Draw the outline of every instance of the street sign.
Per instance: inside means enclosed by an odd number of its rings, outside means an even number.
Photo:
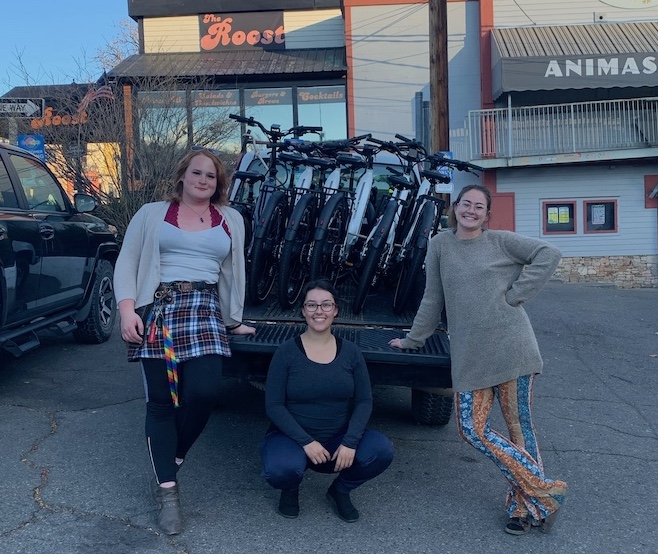
[[[452,167],[444,167],[439,167],[438,171],[450,179],[450,183],[437,183],[435,186],[435,193],[445,193],[449,194],[454,192],[454,185],[452,181],[454,170]],[[441,155],[447,159],[453,159],[453,151],[439,151],[435,153]]]
[[[37,99],[33,98],[29,99],[9,98],[0,98],[0,117],[35,117],[33,118],[43,117],[45,109],[45,103],[44,99]]]
[[[46,161],[45,142],[43,135],[30,134],[28,135],[17,135],[17,145],[35,155],[45,162]]]

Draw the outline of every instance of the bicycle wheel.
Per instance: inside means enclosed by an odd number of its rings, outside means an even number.
[[[395,292],[393,307],[394,313],[399,314],[408,309],[415,310],[418,306],[423,287],[423,273],[422,269],[434,221],[435,209],[433,205],[426,203],[421,210],[415,225],[411,232],[412,234],[402,264]]]
[[[369,242],[363,264],[361,273],[352,306],[353,313],[357,314],[361,312],[364,306],[368,292],[378,281],[381,276],[378,273],[379,267],[387,248],[387,244],[386,240],[393,224],[394,218],[397,208],[397,202],[391,201],[388,205],[381,219],[374,232],[373,237]]]
[[[249,302],[253,305],[261,304],[267,297],[273,286],[277,271],[277,251],[284,237],[285,227],[286,222],[285,217],[287,200],[284,192],[277,191],[272,194],[265,207],[258,226],[255,231],[247,277],[247,294]]]
[[[324,207],[318,219],[318,227],[315,234],[310,262],[310,279],[314,280],[323,277],[335,282],[339,272],[338,252],[344,239],[347,226],[347,200],[344,194],[338,192],[332,196]]]
[[[315,228],[316,200],[314,193],[306,193],[297,203],[290,217],[282,247],[278,270],[279,274],[278,283],[278,298],[280,306],[284,309],[288,309],[294,306],[309,275],[308,252]]]

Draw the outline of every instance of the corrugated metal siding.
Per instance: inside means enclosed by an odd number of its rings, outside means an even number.
[[[524,27],[499,29],[492,30],[492,37],[500,53],[503,58],[596,55],[618,53],[653,52],[658,45],[658,22],[617,23],[584,25]]]
[[[656,210],[644,208],[644,174],[655,173],[655,167],[647,165],[630,167],[581,167],[516,169],[499,171],[497,175],[497,192],[515,192],[516,222],[516,231],[525,235],[544,239],[561,249],[564,257],[587,256],[654,255],[658,250],[658,242],[656,230]],[[577,227],[578,233],[574,235],[560,235],[542,236],[542,201],[551,199],[576,200]],[[583,200],[617,199],[618,233],[583,234]]]
[[[494,0],[494,26],[499,27],[539,25],[555,25],[588,24],[594,22],[594,13],[605,13],[607,21],[616,22],[624,21],[653,20],[658,19],[658,3],[652,0],[651,5],[642,4],[642,0],[635,1],[638,9],[628,8],[617,8],[598,0],[557,0],[552,2],[544,0]]]
[[[150,18],[144,19],[143,25],[144,29],[144,48],[146,53],[196,52],[200,51],[199,27],[198,16],[192,16],[157,18]]]
[[[309,48],[325,48],[340,47],[345,46],[344,21],[340,10],[315,10],[313,11],[292,11],[284,13],[284,25],[286,32],[286,49]]]

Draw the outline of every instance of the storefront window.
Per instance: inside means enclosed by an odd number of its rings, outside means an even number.
[[[230,113],[240,113],[240,98],[239,91],[235,89],[229,90],[202,90],[192,91],[190,96],[192,117],[193,143],[206,146],[232,154],[238,154],[240,147],[240,125],[228,118]]]
[[[585,226],[584,233],[609,233],[617,231],[617,204],[616,200],[584,200],[583,206]]]
[[[345,90],[345,85],[335,86],[301,87],[297,88],[298,113],[298,121],[300,125],[317,126],[323,126],[323,140],[338,140],[347,138],[347,124]]]
[[[544,201],[542,207],[543,230],[544,234],[575,234],[577,229],[576,224],[576,201]]]
[[[184,148],[187,143],[187,134],[188,126],[186,104],[186,94],[182,91],[151,91],[138,93],[136,103],[140,133],[140,139],[145,146],[168,146],[175,145]]]
[[[286,130],[294,125],[293,113],[292,88],[263,88],[261,89],[245,89],[244,93],[245,115],[251,117],[260,122],[268,129],[273,125],[280,125],[282,130]],[[261,139],[266,139],[259,130],[255,128],[252,132]]]

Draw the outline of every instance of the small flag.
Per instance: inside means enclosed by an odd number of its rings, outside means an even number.
[[[81,101],[79,105],[77,110],[79,114],[87,110],[90,104],[100,98],[103,98],[113,100],[114,96],[113,92],[110,86],[106,85],[103,85],[97,88],[93,87],[89,89]]]

